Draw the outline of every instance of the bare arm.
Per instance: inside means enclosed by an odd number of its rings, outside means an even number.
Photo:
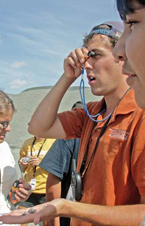
[[[85,61],[83,51],[80,49],[76,49],[75,51],[71,52],[69,56],[64,60],[64,73],[56,84],[46,96],[39,105],[33,115],[28,128],[29,133],[36,135],[34,136],[43,137],[58,138],[62,138],[62,139],[66,137],[65,133],[58,117],[57,116],[58,109],[61,101],[65,93],[71,84],[80,76],[81,72],[81,66],[84,61]]]
[[[99,226],[139,226],[141,223],[145,215],[145,205],[143,204],[134,205],[116,206],[104,206],[87,204],[69,201],[64,199],[56,199],[52,201],[51,202],[35,206],[35,208],[37,211],[33,214],[27,213],[27,215],[26,216],[22,216],[23,210],[16,210],[11,212],[11,213],[3,215],[0,219],[4,223],[15,223],[34,222],[36,225],[39,221],[44,220],[49,220],[54,218],[58,216],[63,216],[75,218],[92,223],[93,224]]]
[[[42,101],[39,105],[34,113],[30,122],[29,125],[28,131],[33,134],[39,137],[60,138],[65,138],[65,133],[57,115],[59,105],[66,91],[74,80],[70,79],[68,79],[63,75],[57,83]]]
[[[60,198],[61,196],[61,180],[57,177],[54,175],[50,173],[49,174],[49,175],[47,179],[46,191],[46,195],[47,199],[48,202],[54,200],[52,199]]]
[[[54,200],[52,199],[60,198],[61,196],[61,180],[57,177],[54,175],[50,173],[49,174],[49,175],[47,179],[46,192],[47,202]],[[50,226],[60,226],[60,220],[58,216],[57,218],[50,220],[47,225]]]
[[[145,196],[142,196],[141,201],[142,204],[134,205],[114,206],[104,206],[87,204],[75,202],[73,202],[66,200],[61,199],[57,200],[56,199],[56,204],[55,206],[55,201],[54,199],[55,213],[56,214],[60,216],[63,216],[75,218],[86,221],[98,226],[139,226],[143,220],[145,216]],[[39,214],[38,214],[34,221],[39,219]],[[52,213],[49,215],[52,216]]]

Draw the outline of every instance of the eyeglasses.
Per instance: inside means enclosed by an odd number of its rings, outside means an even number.
[[[2,125],[3,129],[6,129],[10,123],[9,121],[3,121],[5,122],[0,122],[0,125]]]

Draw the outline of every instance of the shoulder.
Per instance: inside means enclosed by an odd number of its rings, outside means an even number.
[[[56,139],[47,138],[45,142],[47,144],[51,144],[52,145],[55,141]]]
[[[141,133],[142,136],[144,134],[145,122],[145,111],[144,111],[138,107],[137,107],[134,112],[133,122],[134,121],[136,125],[136,128],[135,128],[138,133]]]
[[[103,97],[100,101],[90,102],[87,104],[87,107],[89,111],[90,112],[94,113],[94,114],[99,111],[102,106],[104,103],[104,99]]]
[[[58,113],[58,115],[59,119],[65,123],[69,120],[75,120],[76,116],[78,118],[86,117],[85,109],[83,108],[75,108],[73,109],[68,111],[64,111],[60,113]],[[98,106],[100,102],[99,100],[99,102],[97,101],[93,102],[91,102],[87,103],[87,109],[90,111],[94,110],[95,112],[96,108],[100,109],[99,108],[99,106]],[[95,110],[94,109],[95,107]]]
[[[74,149],[74,147],[75,145],[80,143],[80,139],[76,138],[74,139],[63,140],[64,144],[70,149]]]
[[[140,121],[140,123],[145,120],[145,111],[140,108],[137,106],[134,111],[133,114],[133,115],[135,119]]]
[[[96,112],[99,112],[102,106],[103,104],[104,106],[104,98],[103,98],[99,101],[88,102],[86,105],[86,107],[82,108],[75,108],[71,111],[69,111],[73,113],[80,118],[82,118],[86,117],[86,112],[88,109],[89,114],[96,114]]]
[[[6,141],[2,141],[4,142],[0,143],[0,149],[5,149],[10,150],[10,148],[7,142]]]
[[[7,142],[4,141],[3,143],[0,143],[0,151],[1,153],[2,161],[5,161],[5,159],[8,164],[8,161],[10,165],[10,162],[15,163],[15,161],[11,150]]]
[[[59,147],[58,148],[62,147],[60,148],[65,148],[66,147],[70,149],[74,146],[75,142],[76,139],[65,139],[67,140],[63,139],[57,139],[55,142],[55,146]]]
[[[23,144],[24,146],[31,145],[34,139],[34,137],[32,137],[30,138],[26,140],[25,140]]]

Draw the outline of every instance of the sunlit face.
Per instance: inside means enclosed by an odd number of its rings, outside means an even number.
[[[136,12],[128,15],[127,15],[125,23],[124,21],[125,27],[125,29],[123,34],[117,44],[114,50],[114,55],[117,59],[121,58],[125,62],[123,68],[123,72],[127,73],[129,75],[127,78],[127,83],[134,89],[135,93],[135,97],[138,105],[145,110],[145,100],[144,102],[145,94],[145,8],[144,8],[134,11]]]
[[[106,96],[110,94],[112,95],[113,94],[120,89],[120,87],[128,87],[126,83],[126,77],[122,75],[122,62],[116,62],[112,53],[113,48],[110,43],[109,40],[108,36],[100,35],[95,35],[87,44],[86,46],[89,52],[91,50],[96,53],[96,56],[92,57],[91,56],[85,64],[85,67],[87,74],[88,81],[91,88],[92,93],[95,95]]]
[[[6,113],[7,114],[0,115],[0,143],[2,143],[4,140],[6,136],[6,133],[9,132],[10,132],[10,121],[11,121],[13,116],[13,112],[11,110]],[[1,123],[4,123],[2,122],[9,122],[7,127],[5,128],[4,129]]]

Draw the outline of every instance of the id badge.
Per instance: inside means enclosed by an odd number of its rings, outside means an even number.
[[[31,187],[31,190],[35,190],[36,184],[36,179],[31,179],[30,183]]]

